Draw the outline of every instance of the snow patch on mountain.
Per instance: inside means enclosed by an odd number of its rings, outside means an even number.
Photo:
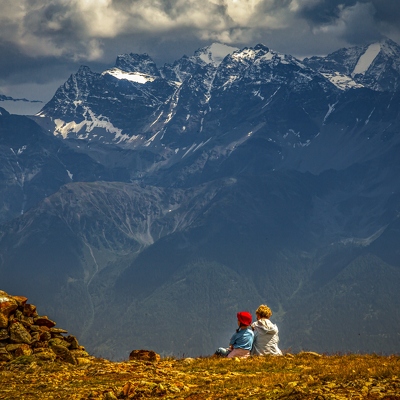
[[[117,128],[110,122],[109,118],[101,115],[96,116],[94,112],[87,107],[84,107],[85,109],[84,115],[85,119],[78,123],[74,122],[76,121],[66,122],[61,119],[55,119],[54,121],[56,125],[55,134],[61,135],[64,139],[68,137],[71,133],[79,134],[80,131],[85,132],[86,133],[78,136],[79,139],[86,139],[89,137],[89,133],[93,131],[96,128],[100,128],[104,129],[108,132],[115,135],[114,139],[116,143],[120,143],[129,139],[130,138],[128,135],[122,134],[122,130]]]
[[[336,101],[335,103],[331,105],[332,104],[328,104],[328,110],[323,120],[323,125],[325,125],[325,123],[330,114],[335,110],[335,107],[337,103]]]
[[[356,82],[350,77],[346,75],[344,75],[338,72],[333,72],[335,73],[321,73],[321,76],[322,75],[326,78],[338,88],[341,90],[347,90],[353,88],[360,88],[365,87],[361,84]]]
[[[22,146],[22,147],[18,149],[17,154],[19,155],[23,153],[27,148],[27,146],[26,145]]]
[[[141,84],[144,84],[148,82],[153,82],[156,78],[152,76],[143,73],[137,72],[127,72],[122,70],[118,68],[114,68],[104,71],[102,74],[103,76],[107,74],[112,76],[116,78],[116,79],[125,80]]]
[[[365,73],[369,68],[379,53],[381,49],[381,47],[380,43],[374,43],[369,46],[365,52],[359,59],[351,75],[353,77],[358,74],[365,74]]]

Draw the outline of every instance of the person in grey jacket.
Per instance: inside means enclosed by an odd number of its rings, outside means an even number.
[[[275,355],[282,355],[282,353],[278,346],[279,340],[278,331],[278,327],[269,320],[272,314],[271,309],[266,305],[260,305],[256,311],[257,321],[253,322],[251,325],[254,331],[254,339],[253,346],[251,351],[251,355],[264,355],[268,354]]]

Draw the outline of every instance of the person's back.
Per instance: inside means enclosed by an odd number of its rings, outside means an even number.
[[[272,312],[268,306],[262,305],[256,310],[257,321],[256,321],[251,325],[254,331],[254,339],[253,346],[251,351],[251,355],[264,355],[268,354],[275,355],[282,355],[282,353],[278,346],[279,340],[278,327],[269,320],[269,318],[272,314]]]
[[[244,326],[240,327],[230,340],[231,352],[227,356],[228,358],[237,357],[245,357],[249,356],[252,348],[254,337],[254,333],[250,326]]]
[[[238,357],[249,357],[253,345],[254,333],[250,325],[252,320],[251,314],[247,312],[239,312],[237,314],[238,324],[239,326],[234,335],[230,338],[229,348],[219,347],[215,353],[215,356],[220,356],[229,358]]]

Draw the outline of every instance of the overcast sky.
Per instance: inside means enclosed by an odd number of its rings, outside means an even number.
[[[242,48],[262,43],[275,50],[302,58],[311,55],[325,55],[342,47],[368,43],[386,36],[400,44],[400,0],[136,0],[0,0],[0,94],[18,98],[25,98],[47,102],[62,83],[83,64],[99,72],[113,65],[118,54],[125,53],[148,53],[159,66],[185,55],[192,55],[194,51],[213,42],[219,42]],[[42,105],[35,103],[13,103],[0,101],[0,106],[12,112],[38,112]]]

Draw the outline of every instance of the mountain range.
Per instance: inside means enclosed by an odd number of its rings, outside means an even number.
[[[236,325],[236,311],[254,311],[262,302],[272,306],[272,320],[279,325],[282,349],[328,352],[397,352],[399,339],[400,227],[400,134],[400,46],[386,38],[377,43],[339,50],[324,57],[312,57],[302,60],[275,51],[262,44],[240,49],[216,43],[159,68],[148,54],[119,54],[114,66],[100,73],[83,66],[65,82],[36,116],[17,116],[0,109],[0,175],[1,195],[0,256],[1,289],[13,295],[22,294],[76,335],[92,353],[115,359],[123,358],[134,348],[150,348],[162,354],[204,355],[227,343]]]

